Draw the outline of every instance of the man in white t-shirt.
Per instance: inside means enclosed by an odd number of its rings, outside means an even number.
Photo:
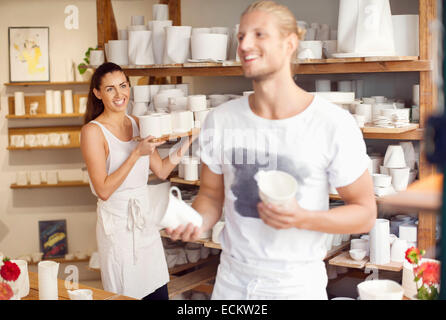
[[[189,241],[198,239],[201,233],[210,229],[221,217],[224,208],[225,226],[220,236],[222,252],[212,299],[326,299],[327,276],[323,260],[327,252],[326,241],[327,234],[367,233],[374,225],[377,213],[372,181],[367,169],[369,160],[361,133],[352,116],[345,110],[321,98],[304,91],[294,83],[290,65],[299,43],[294,16],[287,8],[270,1],[261,1],[250,6],[242,15],[238,34],[239,44],[238,52],[245,76],[253,81],[254,94],[224,103],[209,113],[200,134],[200,156],[203,164],[200,191],[192,206],[203,215],[203,227],[181,226],[174,230],[167,230],[173,239]],[[285,208],[266,204],[260,200],[254,175],[260,170],[279,170],[292,174],[298,183],[298,191],[291,205]],[[329,210],[329,185],[334,186],[347,205]]]

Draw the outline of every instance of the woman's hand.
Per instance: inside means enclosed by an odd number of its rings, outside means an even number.
[[[151,156],[155,151],[157,147],[165,143],[165,141],[157,142],[152,142],[150,141],[156,138],[152,136],[148,136],[147,138],[141,140],[137,146],[136,149],[139,155],[142,156]]]

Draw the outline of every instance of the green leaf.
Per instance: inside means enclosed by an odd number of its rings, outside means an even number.
[[[78,65],[78,70],[81,75],[85,73],[88,68],[88,66],[83,63],[82,63]]]

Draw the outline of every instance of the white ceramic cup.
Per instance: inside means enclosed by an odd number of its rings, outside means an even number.
[[[152,115],[146,115],[138,116],[140,128],[140,136],[143,140],[144,139],[151,135],[152,136],[156,138],[158,138],[162,136],[162,124],[161,119],[159,116],[150,114]]]
[[[37,146],[37,142],[36,135],[32,134],[26,134],[25,137],[25,145],[30,147],[34,147]]]
[[[48,146],[49,144],[49,138],[48,134],[38,134],[36,135],[37,141],[37,145],[42,146]]]
[[[60,146],[61,144],[61,135],[57,133],[50,133],[49,136],[49,144],[53,146]]]
[[[186,225],[191,222],[194,226],[201,227],[202,223],[202,216],[189,205],[182,200],[180,190],[176,187],[171,187],[169,191],[169,200],[163,217],[159,223],[159,227],[175,229],[181,225]],[[173,195],[174,190],[177,194],[177,196]]]
[[[207,106],[206,97],[205,95],[192,95],[188,96],[188,109],[193,112],[206,110]]]
[[[27,173],[28,175],[28,180],[31,185],[37,185],[41,184],[41,176],[40,171],[31,171]]]
[[[262,201],[266,203],[271,203],[275,205],[282,206],[287,206],[290,201],[295,197],[298,189],[298,185],[296,179],[291,175],[287,173],[282,171],[275,170],[265,171],[261,170],[256,173],[254,177],[257,182],[259,190],[259,196]]]
[[[133,99],[136,102],[149,102],[150,100],[150,86],[148,85],[138,85],[132,87]]]
[[[186,156],[181,160],[181,164],[183,165],[184,180],[190,181],[194,181],[198,180],[198,173],[199,159],[198,157],[194,157]]]
[[[193,112],[192,112],[188,110],[186,111],[173,112],[171,113],[172,125],[172,129],[174,133],[180,133],[189,132],[194,126],[194,117]]]
[[[406,190],[408,185],[409,179],[410,169],[409,167],[405,167],[403,168],[391,168],[389,169],[391,177],[392,177],[392,184],[394,188],[397,192]]]
[[[69,133],[62,133],[60,134],[61,138],[61,141],[62,145],[69,145],[70,143],[70,137]]]
[[[405,253],[408,248],[408,245],[407,240],[403,239],[398,239],[398,238],[393,241],[393,242],[391,246],[391,261],[398,262],[403,262],[405,258]]]
[[[299,47],[298,51],[299,53],[304,51],[308,49],[311,50],[312,54],[312,58],[317,59],[322,59],[322,52],[323,42],[321,41],[300,41],[299,43]]]
[[[12,146],[17,147],[24,147],[25,145],[25,139],[23,135],[12,135],[11,138],[11,142]]]
[[[28,177],[27,172],[23,171],[18,171],[16,175],[16,184],[20,186],[27,185],[28,183]]]

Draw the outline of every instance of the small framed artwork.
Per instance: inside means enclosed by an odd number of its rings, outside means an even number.
[[[39,227],[40,249],[43,254],[43,259],[56,258],[60,258],[64,257],[67,252],[67,241],[66,220],[53,220],[49,221],[39,221]]]
[[[49,27],[8,27],[9,51],[9,66],[10,82],[25,82],[50,81],[49,50]]]

